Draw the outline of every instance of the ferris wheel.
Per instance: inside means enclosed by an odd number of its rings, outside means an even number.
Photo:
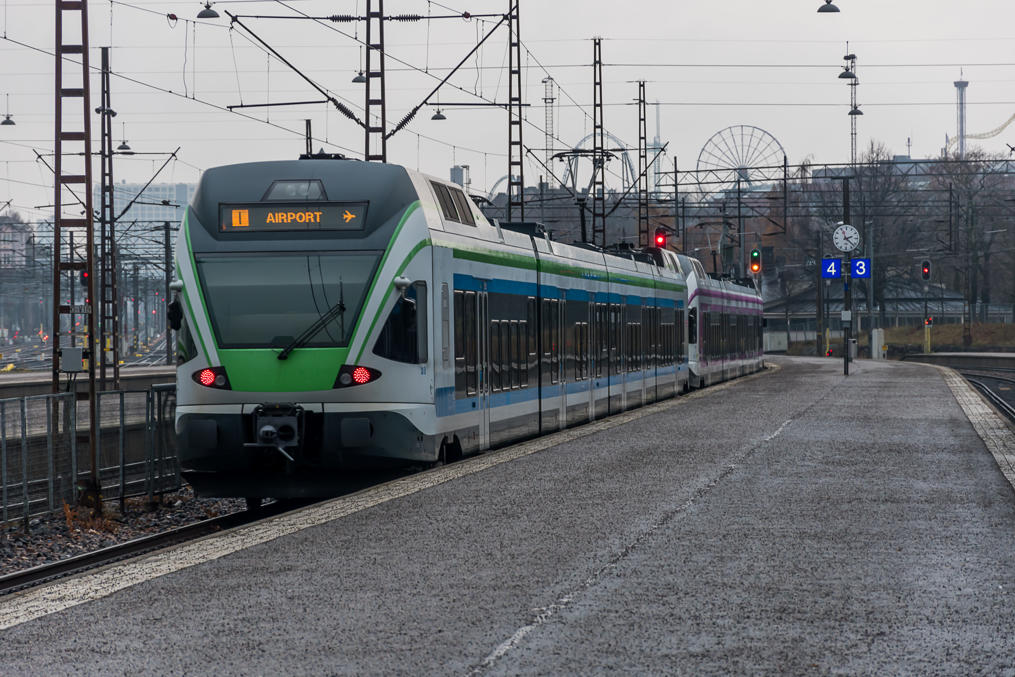
[[[697,163],[697,183],[702,194],[732,190],[739,185],[745,189],[754,184],[771,182],[782,178],[785,152],[778,140],[768,132],[756,126],[736,125],[724,129],[711,136],[700,151]]]

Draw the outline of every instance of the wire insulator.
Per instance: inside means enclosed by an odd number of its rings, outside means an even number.
[[[421,21],[424,17],[418,14],[398,14],[394,15],[390,15],[386,17],[387,20],[396,21],[408,22],[415,21]]]
[[[360,18],[352,15],[331,15],[326,18],[332,22],[352,22],[357,20]]]
[[[401,121],[386,135],[386,138],[391,136],[408,124],[415,116],[419,109],[418,107],[411,111],[403,117]]]
[[[336,100],[332,99],[332,103],[333,103],[337,110],[346,116],[350,119],[354,121],[359,122],[358,117],[346,106],[342,103]]]

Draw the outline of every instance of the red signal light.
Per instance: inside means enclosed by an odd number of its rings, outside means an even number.
[[[370,383],[379,379],[382,373],[378,370],[362,366],[350,365],[344,365],[340,369],[335,381],[333,388],[342,388]]]
[[[751,263],[750,268],[752,273],[758,273],[760,270],[760,264],[758,263]]]
[[[224,367],[208,367],[193,373],[192,378],[201,385],[207,387],[221,389],[231,389]]]

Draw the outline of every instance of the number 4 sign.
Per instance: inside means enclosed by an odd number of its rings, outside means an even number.
[[[841,277],[841,260],[837,258],[822,258],[821,278],[836,279]]]

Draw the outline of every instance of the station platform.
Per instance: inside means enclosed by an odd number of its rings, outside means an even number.
[[[1015,370],[1015,352],[995,352],[991,353],[985,352],[981,353],[971,352],[937,352],[913,354],[905,356],[905,361],[919,362],[944,366],[956,369]]]
[[[1015,441],[1010,429],[955,372],[923,364],[857,361],[843,377],[841,359],[774,357],[763,373],[399,480],[309,508],[0,600],[0,674],[445,674],[736,673],[1012,674],[1015,645],[1015,495],[1011,462]]]

